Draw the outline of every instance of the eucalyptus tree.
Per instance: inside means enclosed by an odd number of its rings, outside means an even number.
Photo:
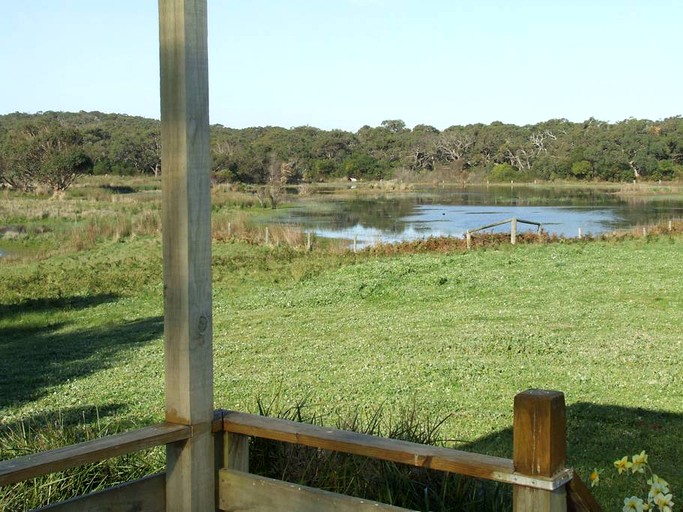
[[[0,179],[6,184],[23,191],[31,191],[43,185],[50,191],[62,191],[67,189],[79,175],[92,171],[93,162],[83,149],[83,136],[79,129],[64,126],[49,120],[37,124],[25,123],[10,130],[5,134],[0,152],[2,159]]]

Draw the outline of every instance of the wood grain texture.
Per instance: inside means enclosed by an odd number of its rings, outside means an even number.
[[[540,390],[529,390],[515,396],[514,407],[513,434],[513,458],[516,470],[520,473],[528,475],[551,476],[565,467],[566,459],[566,420],[564,396],[561,392]]]
[[[187,439],[191,436],[192,428],[187,426],[165,423],[89,441],[57,449],[7,460],[0,462],[0,485],[6,485],[85,464],[96,462],[113,457]]]
[[[187,442],[167,445],[167,509],[188,512],[215,509],[215,481],[213,437],[211,431],[213,412],[212,308],[211,299],[211,225],[208,83],[207,19],[207,0],[159,0],[162,167],[162,198],[166,421],[193,425],[193,436]]]
[[[602,508],[583,481],[575,474],[572,480],[567,485],[567,510],[570,512],[603,512]]]
[[[320,490],[232,470],[225,469],[220,471],[219,484],[219,509],[226,512],[281,512],[286,511],[311,512],[408,512],[408,509],[401,508],[367,500]]]
[[[224,417],[224,429],[229,432],[300,444],[317,448],[348,453],[417,466],[505,482],[503,475],[513,474],[513,462],[508,459],[390,439],[277,419],[236,412],[227,412]]]
[[[165,496],[165,475],[161,473],[114,487],[38,509],[36,512],[164,512],[166,507]]]
[[[232,433],[224,433],[225,437],[225,448],[224,453],[226,458],[225,463],[226,468],[245,472],[249,472],[249,437],[245,435]]]
[[[526,391],[515,396],[514,403],[513,436],[513,455],[514,467],[517,472],[524,475],[550,478],[564,470],[566,461],[566,417],[564,395],[558,391],[534,390]],[[549,491],[520,486],[515,486],[513,490],[513,506],[515,511],[533,510],[543,512],[564,512],[567,508],[566,485],[553,491]]]

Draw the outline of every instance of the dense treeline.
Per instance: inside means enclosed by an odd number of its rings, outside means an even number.
[[[364,126],[355,133],[339,130],[323,130],[308,126],[291,128],[265,127],[234,129],[217,125],[211,126],[213,175],[216,181],[250,183],[288,183],[321,181],[341,177],[376,179],[389,178],[398,172],[405,176],[448,170],[453,177],[461,173],[493,181],[516,181],[566,179],[616,181],[674,179],[683,177],[683,117],[677,116],[658,121],[631,119],[611,124],[592,118],[579,124],[558,118],[533,125],[519,126],[499,122],[450,127],[442,131],[428,125],[418,125],[410,130],[402,120],[386,120],[377,127]],[[78,173],[113,174],[160,173],[160,124],[155,120],[116,114],[47,112],[36,114],[13,114],[0,116],[0,177],[2,182],[28,191],[41,183],[55,190],[66,188]]]

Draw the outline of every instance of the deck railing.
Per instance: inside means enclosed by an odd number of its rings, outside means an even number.
[[[249,438],[253,437],[298,444],[320,449],[351,454],[505,483],[513,485],[513,505],[515,511],[600,511],[600,507],[580,479],[565,465],[566,443],[565,408],[562,392],[530,390],[515,396],[513,435],[513,459],[509,459],[380,437],[232,411],[217,410],[211,427],[215,437],[215,458],[205,462],[217,470],[216,501],[218,509],[228,512],[237,510],[282,511],[333,510],[337,512],[371,510],[401,511],[406,509],[249,474]],[[59,449],[0,462],[0,485],[7,485],[69,468],[160,445],[184,442],[192,437],[192,427],[183,425],[165,423],[107,437]],[[67,512],[78,510],[95,510],[105,505],[108,510],[139,510],[160,512],[166,509],[165,475],[160,474],[47,507],[43,510]]]

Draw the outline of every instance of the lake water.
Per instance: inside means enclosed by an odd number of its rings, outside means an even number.
[[[579,227],[584,234],[598,234],[683,217],[683,200],[666,198],[645,200],[635,197],[625,198],[607,190],[515,186],[470,187],[459,189],[430,189],[408,194],[392,193],[377,197],[352,196],[344,199],[328,198],[319,202],[313,197],[281,213],[280,222],[301,226],[306,231],[322,237],[356,240],[360,246],[382,242],[389,243],[414,240],[434,236],[464,237],[466,231],[514,217],[540,223],[546,232],[571,237],[578,236]],[[487,230],[489,232],[509,232],[509,224]],[[518,224],[518,231],[536,231],[537,227]]]

